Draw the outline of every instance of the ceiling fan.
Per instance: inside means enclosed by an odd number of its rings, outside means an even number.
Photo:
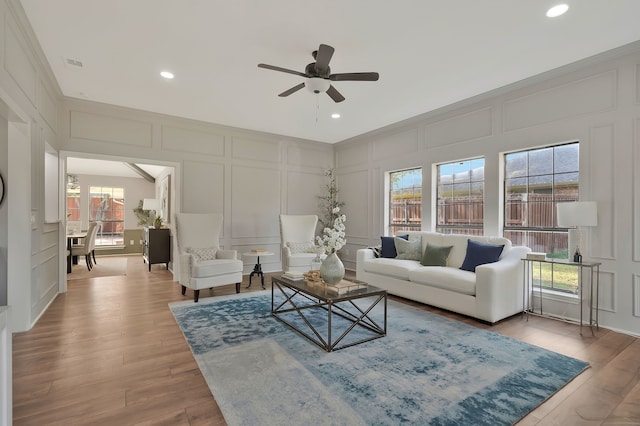
[[[378,72],[337,73],[332,75],[329,64],[334,52],[334,48],[328,45],[320,44],[318,50],[311,52],[315,61],[307,65],[304,72],[295,71],[276,66],[260,63],[257,67],[296,75],[307,78],[306,82],[301,83],[279,94],[280,97],[286,97],[305,87],[315,93],[325,92],[337,103],[345,100],[344,96],[330,83],[333,81],[377,81],[379,77]]]

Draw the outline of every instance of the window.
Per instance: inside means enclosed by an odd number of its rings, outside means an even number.
[[[66,207],[67,221],[81,221],[80,206],[80,186],[78,182],[77,176],[73,175],[67,175],[66,198]]]
[[[422,168],[416,168],[389,173],[389,192],[388,203],[389,207],[388,226],[388,235],[396,235],[399,231],[406,230],[420,230],[422,219],[421,209],[422,183]]]
[[[124,245],[124,219],[125,215],[124,204],[124,188],[90,186],[89,191],[89,221],[101,221],[103,225],[99,228],[96,240],[96,246],[105,246]]]
[[[469,160],[437,165],[437,203],[436,232],[445,233],[483,235],[484,181],[484,158]]]
[[[514,245],[526,245],[536,252],[545,252],[549,258],[568,258],[568,229],[557,227],[556,206],[557,202],[577,201],[579,193],[579,143],[574,143],[554,146],[506,154],[505,160],[504,236],[512,241]],[[541,271],[539,278],[545,287],[555,290],[577,292],[577,279],[574,268],[568,267],[568,271],[563,271],[561,265],[546,265],[547,270]]]

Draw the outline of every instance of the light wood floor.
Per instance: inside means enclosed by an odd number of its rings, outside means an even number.
[[[32,330],[13,335],[13,412],[15,425],[223,425],[224,420],[167,305],[186,298],[180,294],[180,287],[162,265],[154,265],[150,273],[140,257],[129,257],[126,275],[69,281],[68,293],[58,296]],[[589,362],[592,367],[522,420],[519,425],[623,425],[640,424],[640,339],[602,329],[593,338],[587,328],[581,337],[577,325],[531,316],[528,322],[518,315],[491,327],[457,315],[412,303],[425,309],[436,312]],[[232,285],[201,292],[201,298],[235,293]],[[262,291],[255,278],[251,290],[246,290],[246,277],[242,292]]]

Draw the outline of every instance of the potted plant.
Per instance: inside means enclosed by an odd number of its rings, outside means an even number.
[[[148,226],[152,224],[153,220],[151,214],[151,210],[145,210],[141,207],[143,207],[143,200],[139,200],[138,206],[135,208],[133,210],[138,220],[138,226]]]

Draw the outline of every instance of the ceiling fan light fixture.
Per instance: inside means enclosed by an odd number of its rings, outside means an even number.
[[[313,93],[321,93],[326,92],[329,88],[331,84],[330,80],[318,77],[312,77],[307,79],[305,86]]]

